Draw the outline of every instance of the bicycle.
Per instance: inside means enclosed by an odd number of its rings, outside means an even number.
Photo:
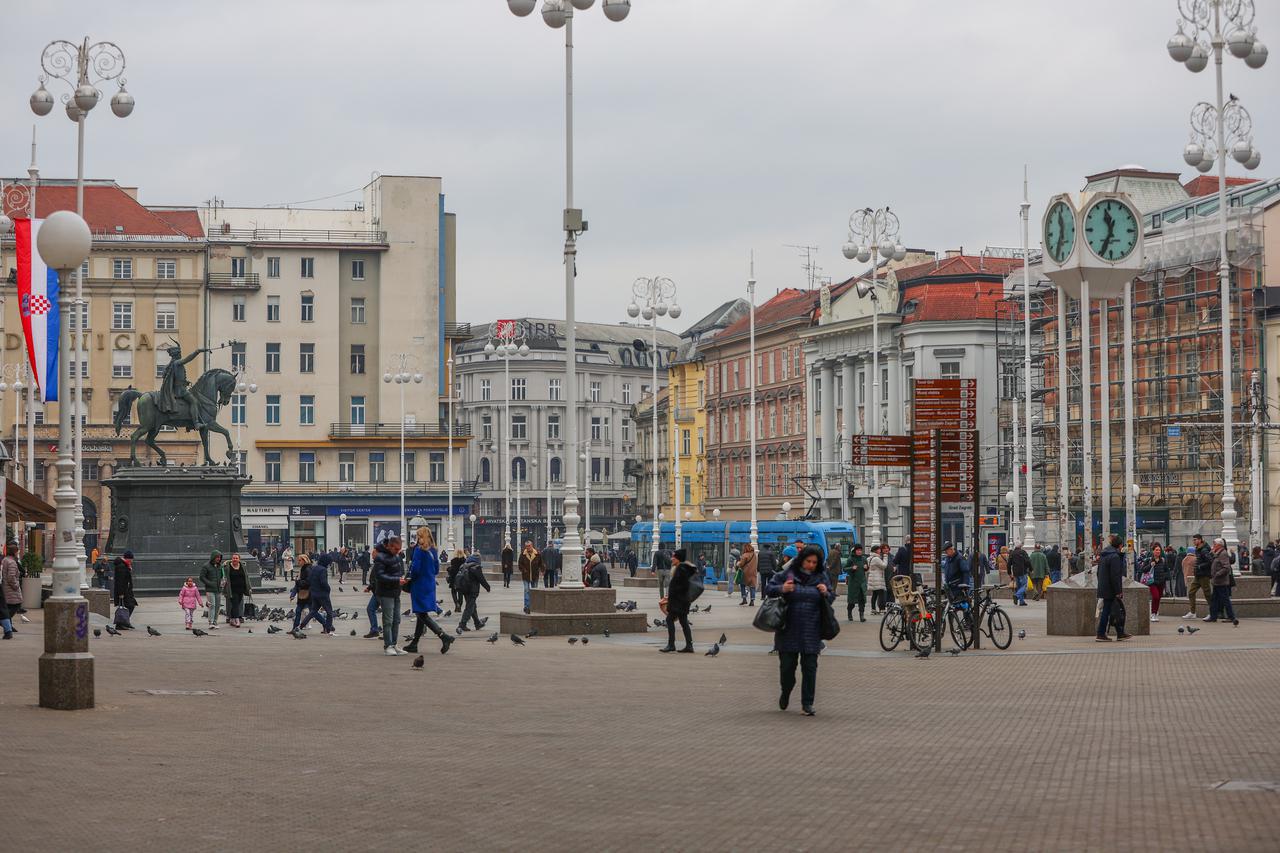
[[[1011,621],[1009,617],[991,595],[997,586],[983,586],[972,611],[965,614],[965,636],[967,643],[963,645],[956,643],[965,649],[971,644],[975,627],[988,637],[996,648],[1002,650],[1009,648],[1013,635]]]
[[[913,588],[910,577],[895,577],[890,585],[896,600],[888,606],[882,619],[879,638],[882,649],[888,652],[895,650],[902,640],[906,639],[913,650],[919,651],[931,645],[935,629],[935,609],[929,606],[930,589],[926,587]]]

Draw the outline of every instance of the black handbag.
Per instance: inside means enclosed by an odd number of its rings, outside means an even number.
[[[830,601],[826,595],[821,595],[821,613],[820,636],[823,641],[832,641],[840,633],[840,625]]]
[[[771,596],[763,600],[753,620],[753,626],[760,630],[773,633],[783,631],[786,626],[787,606],[784,600],[779,596]]]

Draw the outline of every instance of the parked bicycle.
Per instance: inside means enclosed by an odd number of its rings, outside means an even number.
[[[1013,636],[1011,619],[994,599],[991,594],[998,587],[991,585],[982,587],[972,611],[964,613],[964,644],[956,640],[958,646],[967,649],[973,640],[974,626],[978,627],[990,640],[997,649],[1003,650],[1009,648]],[[951,636],[956,639],[954,632]]]

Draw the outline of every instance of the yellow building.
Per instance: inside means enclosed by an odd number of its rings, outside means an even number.
[[[674,362],[668,369],[669,402],[666,407],[667,435],[672,444],[670,455],[677,463],[665,481],[667,485],[663,509],[669,519],[675,517],[676,490],[679,490],[679,503],[682,516],[687,513],[690,520],[704,520],[705,501],[705,450],[707,425],[705,407],[705,364],[695,352],[693,359]]]

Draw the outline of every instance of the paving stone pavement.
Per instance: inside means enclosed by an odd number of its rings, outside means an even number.
[[[443,657],[425,640],[426,668],[415,672],[408,657],[385,658],[377,641],[364,640],[363,595],[337,594],[336,605],[362,612],[333,638],[268,636],[263,622],[197,639],[181,630],[181,611],[169,600],[143,600],[132,635],[95,640],[98,706],[89,712],[51,712],[35,707],[41,616],[0,647],[0,740],[7,759],[0,768],[0,810],[12,850],[552,850],[556,851],[749,850],[1188,850],[1275,851],[1280,817],[1280,753],[1272,739],[1280,724],[1280,620],[1255,620],[1178,635],[1182,620],[1161,620],[1150,637],[1102,647],[1088,638],[1045,638],[1043,604],[1017,609],[1012,618],[1029,635],[1009,649],[918,659],[879,651],[876,621],[848,624],[820,662],[816,718],[777,711],[777,662],[737,599],[708,591],[693,619],[698,655],[659,655],[665,632],[592,639],[588,647],[539,637],[521,648],[468,633]],[[519,592],[498,587],[480,600],[482,616],[518,606]],[[657,616],[655,592],[620,588],[617,592]],[[730,642],[716,659],[700,654],[723,631]],[[216,691],[216,695],[150,695],[145,690]],[[146,637],[146,623],[164,634]]]

